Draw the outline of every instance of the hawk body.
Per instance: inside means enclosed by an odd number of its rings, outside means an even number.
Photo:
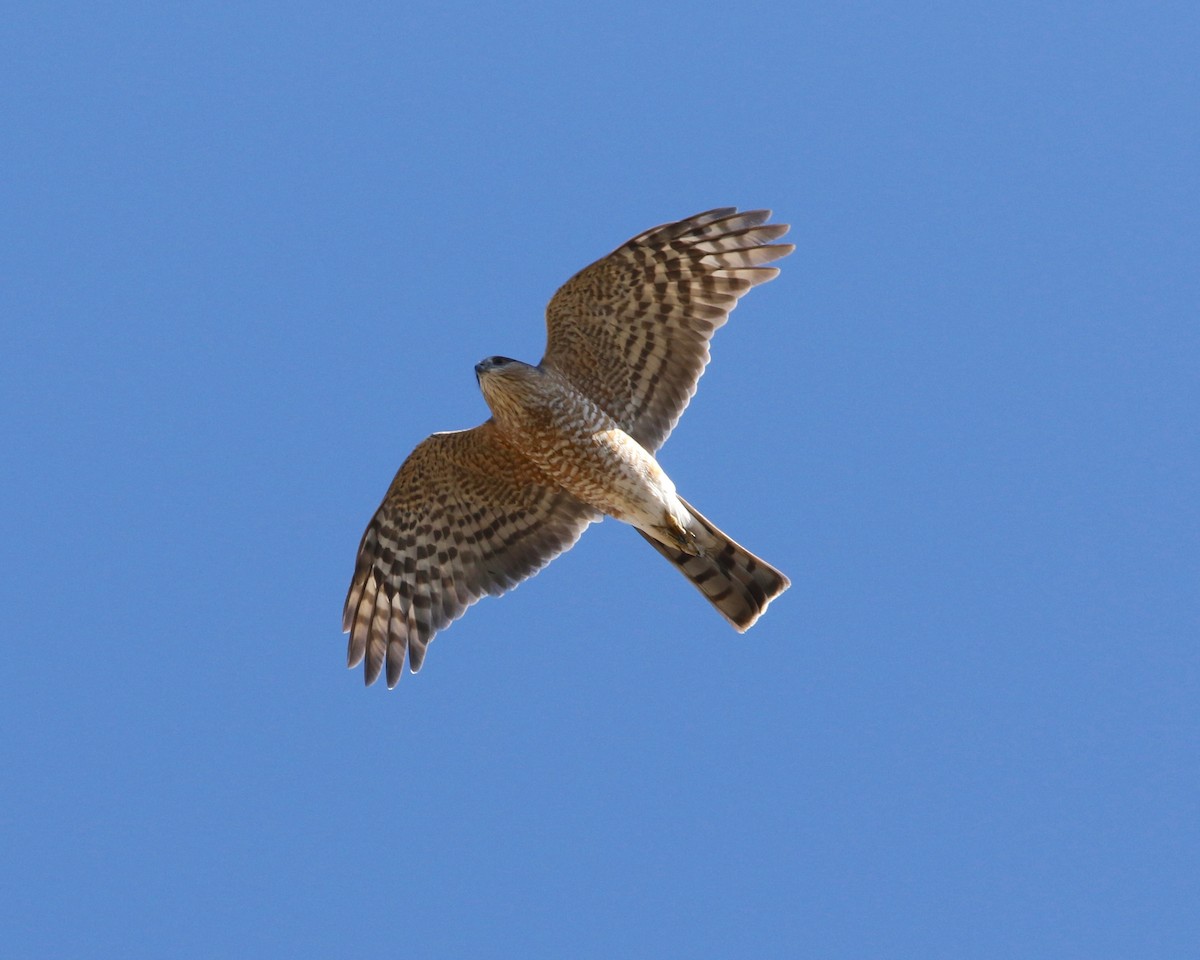
[[[551,368],[537,367],[511,360],[492,358],[476,366],[479,382],[501,436],[545,474],[581,501],[610,516],[642,528],[660,524],[664,510],[675,508],[675,487],[657,462],[596,403],[578,391],[565,376]]]
[[[744,292],[779,273],[766,263],[792,252],[791,244],[772,244],[788,227],[766,223],[770,212],[721,208],[644,232],[575,276],[556,293],[547,310],[548,348],[539,366],[493,356],[476,365],[477,378],[493,417],[474,429],[431,435],[405,461],[363,536],[343,616],[343,629],[349,632],[348,663],[352,667],[365,660],[365,682],[372,683],[386,666],[388,687],[399,681],[406,656],[412,673],[419,669],[431,638],[483,595],[503,593],[573,545],[589,523],[608,515],[628,523],[680,570],[739,631],[747,629],[790,583],[784,575],[733,541],[683,499],[653,456],[681,415],[709,358],[708,341]]]

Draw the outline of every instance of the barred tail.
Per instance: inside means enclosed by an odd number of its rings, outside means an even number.
[[[656,540],[642,531],[638,531],[652,546],[686,576],[739,632],[744,632],[763,614],[771,601],[790,586],[790,581],[785,575],[732,540],[685,501],[680,500],[712,538],[712,545],[705,545],[705,555],[693,555]]]

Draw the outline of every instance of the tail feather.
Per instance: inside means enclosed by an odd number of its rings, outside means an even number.
[[[726,619],[740,632],[747,630],[765,611],[770,602],[790,586],[790,581],[785,575],[731,539],[690,505],[680,498],[692,515],[712,537],[712,545],[706,545],[703,555],[690,554],[670,545],[662,543],[642,531],[638,531],[652,546],[688,578]]]

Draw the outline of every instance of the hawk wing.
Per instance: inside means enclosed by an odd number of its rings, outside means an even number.
[[[543,477],[532,464],[501,441],[491,420],[470,430],[434,434],[417,446],[399,470],[363,536],[343,615],[343,630],[349,632],[348,666],[352,668],[365,659],[365,683],[376,681],[386,660],[388,687],[394,687],[401,677],[406,651],[411,672],[418,672],[432,636],[485,594],[499,595],[530,576],[575,543],[585,528],[601,515]]]
[[[778,268],[762,266],[793,251],[793,244],[770,244],[788,231],[787,224],[767,224],[771,211],[736,212],[736,208],[720,208],[646,231],[575,275],[553,297],[547,309],[548,344],[541,364],[559,370],[602,408],[651,453],[666,439],[686,407],[709,360],[708,340],[726,321],[737,300],[752,287],[775,278]]]

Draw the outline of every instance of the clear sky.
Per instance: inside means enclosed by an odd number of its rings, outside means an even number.
[[[0,917],[5,957],[466,957],[1176,958],[1200,956],[1200,16],[1194,3],[614,3],[19,4],[6,11],[0,45],[5,147],[0,152],[0,417],[3,422]],[[661,459],[688,500],[794,580],[753,631],[740,637],[633,531],[609,520],[514,594],[481,602],[433,642],[423,671],[391,692],[345,670],[340,610],[362,530],[406,453],[431,431],[472,426],[487,415],[471,366],[487,354],[540,358],[545,301],[570,274],[647,226],[725,204],[772,207],[798,247],[778,280],[751,293],[714,341],[714,361]]]

